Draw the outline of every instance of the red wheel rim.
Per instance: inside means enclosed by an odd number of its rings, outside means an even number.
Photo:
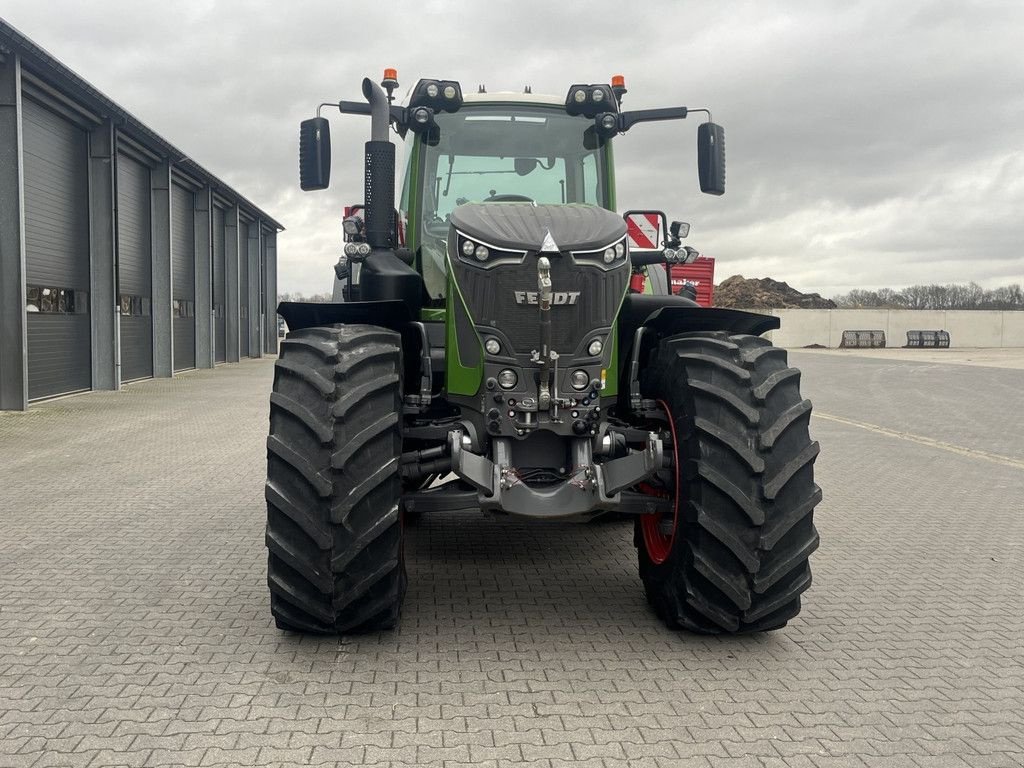
[[[678,527],[679,507],[679,474],[680,470],[679,453],[679,445],[676,435],[674,419],[670,410],[664,401],[658,400],[667,415],[672,438],[673,465],[675,474],[672,496],[672,528],[669,534],[664,533],[661,526],[664,514],[641,516],[641,529],[646,552],[653,563],[660,564],[667,559],[672,549]],[[640,484],[639,489],[643,492],[664,498],[668,495],[662,490],[648,484]]]

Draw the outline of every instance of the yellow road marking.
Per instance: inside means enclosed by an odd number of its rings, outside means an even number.
[[[965,447],[923,436],[891,429],[868,423],[816,411],[813,417],[857,427],[880,434],[961,455],[984,460],[998,464],[1024,470],[1024,461],[1003,455]]]

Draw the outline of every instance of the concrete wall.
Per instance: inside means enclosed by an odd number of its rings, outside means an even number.
[[[1004,339],[1009,340],[1015,339],[1019,342],[1012,344],[1007,344],[1004,346],[1024,346],[1019,340],[1024,339],[1024,312],[1019,312],[1011,313],[1007,312],[1003,314],[1003,335]]]
[[[843,330],[884,330],[888,347],[904,347],[908,330],[945,330],[949,332],[952,347],[992,348],[997,347],[1024,347],[1024,312],[977,311],[857,310],[822,310],[780,309],[776,310],[756,310],[779,317],[783,327],[768,334],[774,344],[784,347],[799,347],[818,345],[833,348],[840,347]]]

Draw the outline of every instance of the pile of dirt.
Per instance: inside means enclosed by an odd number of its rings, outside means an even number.
[[[804,294],[785,283],[768,278],[759,278],[747,279],[740,275],[734,275],[724,280],[714,291],[714,305],[720,307],[758,309],[781,308],[830,309],[837,308],[834,302],[816,293]]]

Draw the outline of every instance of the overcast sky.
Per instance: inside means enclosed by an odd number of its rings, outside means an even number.
[[[491,2],[193,2],[4,0],[2,17],[288,227],[279,237],[280,291],[328,292],[341,242],[339,209],[361,199],[361,146],[369,137],[368,119],[333,117],[334,167],[330,191],[302,194],[297,179],[297,126],[322,101],[358,98],[361,78],[396,66],[403,92],[421,76],[460,80],[469,91],[484,82],[489,91],[523,88],[562,95],[573,82],[606,82],[618,72],[627,78],[626,108],[669,106],[709,107],[727,132],[728,192],[720,198],[700,194],[695,177],[695,120],[638,126],[616,142],[618,203],[625,208],[654,207],[693,223],[688,243],[718,260],[717,279],[738,273],[786,280],[801,290],[831,295],[857,287],[903,286],[917,282],[978,282],[988,287],[1024,280],[1024,3],[954,1],[635,3],[537,1]]]

